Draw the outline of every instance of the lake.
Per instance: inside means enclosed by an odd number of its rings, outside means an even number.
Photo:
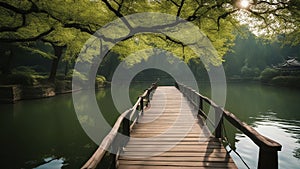
[[[98,146],[86,135],[81,126],[74,111],[71,93],[45,99],[20,101],[15,104],[0,104],[1,136],[0,142],[2,146],[1,153],[1,166],[4,168],[35,168],[39,169],[46,168],[79,168],[91,155]],[[226,109],[233,113],[239,118],[254,128],[262,134],[282,144],[282,151],[279,152],[279,168],[299,168],[300,164],[300,90],[267,86],[255,83],[229,83],[227,87],[227,92]],[[256,168],[258,156],[258,148],[251,140],[228,124],[226,124],[225,131],[232,148],[236,150],[242,157],[250,168]],[[98,103],[107,121],[112,125],[119,115],[113,105],[111,96],[110,89],[100,89],[96,94]],[[132,101],[152,83],[131,85],[130,92],[130,96]],[[247,168],[237,155],[231,150],[231,155],[239,168]],[[200,91],[205,94],[209,95],[209,85],[200,85]],[[103,138],[108,131],[99,131],[99,135]]]
[[[227,92],[228,92],[226,105],[226,109],[235,114],[240,119],[250,125],[260,133],[278,142],[282,145],[282,149],[279,153],[279,168],[286,169],[284,168],[294,169],[299,168],[300,164],[300,89],[295,89],[283,88],[263,85],[254,83],[250,83],[248,84],[228,84]],[[227,131],[231,144],[236,147],[237,151],[251,168],[257,168],[258,148],[249,138],[234,129],[228,127]],[[232,151],[231,154],[239,168],[246,168]]]

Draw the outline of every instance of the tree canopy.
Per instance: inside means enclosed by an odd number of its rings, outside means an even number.
[[[59,46],[63,46],[66,48],[65,59],[70,60],[76,57],[85,41],[99,29],[108,23],[120,17],[128,32],[123,35],[126,36],[130,33],[135,32],[137,28],[125,18],[122,17],[131,14],[145,12],[158,12],[165,13],[177,16],[198,26],[201,31],[206,34],[209,39],[218,52],[220,60],[229,51],[234,44],[235,36],[237,32],[242,32],[241,25],[245,25],[257,35],[269,38],[279,37],[286,42],[294,45],[299,43],[300,9],[299,11],[300,0],[218,0],[214,1],[206,0],[55,0],[51,1],[39,0],[26,0],[22,1],[4,0],[0,0],[0,41],[7,43],[14,43],[22,46],[27,45],[27,49],[36,50],[28,47],[28,42],[41,41]],[[159,34],[144,34],[132,36],[123,40],[114,50],[122,56],[126,56],[130,50],[145,49],[155,45],[174,52],[184,60],[187,61],[193,57],[193,53],[189,49],[185,49],[186,45],[165,35]],[[114,41],[117,39],[106,37],[104,33],[103,38],[108,41]]]

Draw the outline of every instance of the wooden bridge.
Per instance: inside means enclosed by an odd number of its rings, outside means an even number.
[[[164,86],[158,87],[154,84],[141,95],[134,106],[130,109],[126,111],[119,117],[110,133],[105,138],[97,150],[82,168],[108,168],[131,169],[175,169],[179,168],[183,169],[220,168],[237,168],[237,167],[223,146],[222,141],[222,123],[223,119],[227,120],[250,138],[250,139],[260,147],[258,163],[258,168],[278,168],[278,158],[277,151],[281,150],[280,144],[260,134],[251,127],[237,119],[233,114],[221,108],[208,98],[198,93],[192,89],[180,83],[176,83],[175,86]],[[210,120],[204,111],[203,106],[206,103],[214,108],[215,112],[215,118],[220,120]],[[205,121],[213,122],[216,129],[213,134],[209,131]]]

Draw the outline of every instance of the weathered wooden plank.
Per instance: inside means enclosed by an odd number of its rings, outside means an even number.
[[[166,122],[165,121],[165,125],[163,125],[160,123],[155,122],[151,123],[141,123],[139,122],[138,124],[133,127],[133,129],[138,128],[145,128],[160,127],[167,127],[174,126],[175,124],[175,123],[171,122],[170,123]],[[176,125],[177,126],[190,126],[190,124],[189,124],[185,122],[186,123],[180,122],[182,123],[176,123]]]
[[[161,168],[166,169],[221,169],[230,168],[225,166],[221,167],[209,166],[202,167],[196,166],[198,167],[192,167],[176,166],[153,166],[137,165],[124,165],[126,164],[122,165],[122,169],[163,169]]]
[[[225,158],[229,155],[225,153],[216,153],[198,152],[179,152],[173,151],[175,152],[170,152],[166,151],[168,152],[164,152],[158,155],[155,156],[158,157],[163,157],[161,158],[168,157],[205,157],[216,157]],[[144,157],[150,154],[147,152],[124,152],[120,158],[124,157],[131,156],[134,158],[140,157]]]
[[[229,167],[236,168],[234,163],[225,161],[223,162],[207,162],[189,161],[183,161],[185,162],[179,161],[135,161],[123,160],[119,160],[120,167],[123,164],[129,165],[127,164],[134,165],[142,165],[159,166],[178,166],[189,167],[187,166],[196,167],[204,167],[208,166],[213,167]]]
[[[226,150],[224,148],[218,147],[204,147],[206,146],[200,147],[175,147],[171,148],[171,146],[169,146],[170,148],[162,146],[156,146],[156,148],[150,147],[126,147],[124,148],[124,152],[130,152],[128,151],[137,152],[141,151],[144,152],[159,152],[163,150],[171,151],[182,152],[208,152],[210,153],[215,152],[222,153],[226,153]]]
[[[214,145],[223,145],[218,141],[220,140],[213,141],[209,141],[209,142],[205,139],[203,139],[199,141],[194,142],[196,141],[191,142],[193,141],[187,142],[180,142],[176,144],[178,145],[182,145],[180,144],[186,145],[190,145],[194,144],[205,145],[209,144]],[[127,145],[144,144],[144,145],[153,144],[172,144],[172,142],[166,141],[149,141],[151,140],[147,141],[141,140],[137,141],[138,140],[134,141],[130,141]]]
[[[152,109],[147,110],[147,113],[152,114],[168,113],[170,113],[179,114],[178,109],[179,108],[172,108],[174,107],[170,108],[164,108],[164,111],[162,112],[160,111],[162,107],[155,107],[150,105],[150,108]],[[181,110],[182,112],[189,111],[191,110],[188,108],[181,107]],[[152,102],[151,104],[153,104]]]
[[[144,134],[146,135],[133,136],[131,137],[138,138],[153,138],[153,137],[157,138],[156,140],[160,138],[176,138],[176,140],[181,139],[183,140],[183,138],[197,138],[194,140],[190,140],[190,142],[192,141],[196,142],[200,142],[207,141],[207,137],[204,135],[196,137],[182,136],[175,136],[169,135],[171,136],[166,135],[156,134]],[[165,141],[163,140],[158,140],[161,141]],[[152,140],[148,140],[148,142],[150,141]]]
[[[146,158],[133,158],[129,156],[128,157],[124,156],[123,156],[118,159],[120,160],[137,161],[159,161],[157,162],[163,161],[161,162],[168,161],[185,162],[228,162],[233,163],[233,160],[228,156],[224,158],[218,157],[209,157],[205,156],[199,157],[188,157],[184,156],[166,157],[158,156]]]
[[[156,132],[152,131],[154,132],[135,132],[135,134],[148,134],[159,135],[164,133],[161,132]],[[167,131],[169,132],[164,134],[174,134],[184,135],[187,134],[183,131]],[[209,133],[199,133],[195,131],[196,132],[191,132],[188,134],[196,134],[203,135],[208,137],[211,136],[207,134]]]
[[[172,124],[167,124],[163,126],[157,124],[157,122],[155,122],[155,124],[152,128],[151,125],[145,125],[142,127],[135,127],[132,129],[139,130],[145,130],[145,128],[149,128],[153,129],[158,128],[158,129],[160,128],[164,129],[165,128],[171,128],[169,127],[176,128],[182,128],[182,127],[186,128],[190,128],[198,130],[203,130],[200,128],[195,126],[187,125],[182,125],[174,123]],[[169,121],[167,120],[160,120],[160,122],[165,121]]]
[[[166,137],[173,137],[182,138],[180,137],[189,138],[207,138],[207,135],[203,134],[193,133],[185,135],[185,133],[180,134],[176,133],[168,133],[164,134],[158,133],[140,133],[138,134],[132,134],[131,137],[142,138],[157,136]]]
[[[163,133],[167,132],[169,133],[176,132],[181,133],[179,132],[184,133],[188,134],[186,133],[190,130],[188,129],[175,129],[177,128],[169,129],[165,129],[161,128],[159,129],[134,129],[133,131],[137,133],[146,133],[150,130],[153,130],[153,132],[158,132]],[[191,132],[194,133],[201,133],[201,130],[197,129],[191,129]]]
[[[186,147],[190,147],[198,149],[209,148],[223,148],[222,145],[217,143],[218,142],[210,143],[204,142],[201,144],[200,144],[196,142],[188,142],[190,143],[194,143],[192,144],[185,143],[184,145],[184,141],[182,144],[176,144],[176,147],[182,147],[182,148]],[[130,144],[125,147],[129,148],[136,147],[138,148],[147,147],[151,148],[152,146],[153,148],[157,147],[157,144]],[[173,144],[162,144],[158,147],[161,147],[166,146],[166,147],[171,145]]]
[[[143,139],[143,141],[148,142],[146,141],[151,141],[155,142],[154,141],[158,142],[162,141],[175,142],[189,142],[193,141],[196,142],[207,141],[206,139],[190,138],[182,138],[184,139],[178,138],[163,138],[157,137],[155,138],[149,138],[151,139],[147,138],[150,140]]]

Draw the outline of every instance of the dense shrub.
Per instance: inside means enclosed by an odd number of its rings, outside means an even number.
[[[0,83],[6,85],[18,84],[23,85],[34,85],[35,81],[36,83],[35,77],[38,73],[33,69],[29,67],[23,66],[19,66],[21,67],[18,67],[13,70],[12,69],[12,74],[8,74],[4,75],[2,74],[0,78]]]
[[[252,77],[250,78],[257,77],[258,77],[260,73],[260,70],[257,68],[251,68],[247,66],[243,66],[241,70],[241,72],[242,76],[247,78]]]
[[[74,69],[70,69],[67,73],[65,77],[66,80],[72,80]]]
[[[15,84],[26,85],[24,86],[29,85],[33,85],[34,83],[34,78],[31,76],[32,75],[26,72],[17,72],[19,73],[14,73],[6,76],[4,80],[3,79],[5,85],[6,84]]]
[[[38,73],[31,67],[24,66],[20,66],[16,68],[13,70],[13,73],[17,74],[20,73],[26,73],[32,75],[37,75]]]
[[[96,81],[96,86],[99,87],[101,87],[105,85],[106,79],[104,76],[98,75],[96,77],[95,83]]]
[[[280,74],[280,72],[278,70],[270,68],[266,68],[261,72],[260,79],[262,82],[268,82],[274,78],[275,76],[279,76]]]

